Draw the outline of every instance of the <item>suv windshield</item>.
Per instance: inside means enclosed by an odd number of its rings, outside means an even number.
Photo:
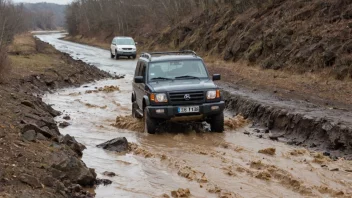
[[[208,74],[202,61],[200,60],[180,60],[176,61],[169,61],[153,63],[150,64],[148,74],[148,79],[151,81],[163,80],[176,79],[203,78],[208,78]]]
[[[129,38],[125,38],[123,39],[118,39],[116,40],[116,44],[121,45],[135,45],[135,43],[133,39]]]

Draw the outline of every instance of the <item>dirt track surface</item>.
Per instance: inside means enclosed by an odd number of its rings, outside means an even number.
[[[260,138],[261,130],[256,137],[245,135],[258,129],[249,122],[245,122],[239,117],[234,117],[230,112],[226,112],[228,121],[231,117],[236,123],[232,129],[228,128],[224,134],[218,134],[206,132],[197,132],[187,127],[182,127],[178,130],[152,135],[139,132],[140,121],[125,117],[118,117],[116,124],[116,116],[129,116],[131,111],[130,97],[132,76],[135,66],[135,61],[127,60],[116,61],[109,59],[109,52],[100,49],[58,40],[58,35],[46,35],[39,38],[52,44],[58,49],[71,54],[75,58],[83,60],[111,73],[126,74],[126,79],[100,81],[77,88],[64,89],[54,94],[46,95],[43,100],[70,117],[70,126],[62,129],[61,132],[70,134],[87,147],[83,155],[83,160],[88,167],[95,168],[99,177],[109,179],[114,182],[109,186],[101,186],[95,190],[97,197],[144,197],[179,196],[183,195],[193,197],[345,197],[352,197],[352,162],[341,159],[334,161],[324,155],[293,146]],[[130,143],[131,151],[126,154],[118,154],[100,149],[96,145],[117,137],[126,137]],[[102,87],[114,85],[120,88],[110,92],[94,91]],[[107,170],[116,173],[116,177],[109,177],[101,175]],[[62,116],[56,120],[63,123]]]

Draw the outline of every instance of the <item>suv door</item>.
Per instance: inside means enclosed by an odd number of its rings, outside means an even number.
[[[116,39],[115,37],[112,41],[111,46],[111,51],[114,55],[115,54],[116,44]]]
[[[139,107],[142,111],[143,105],[143,99],[145,92],[146,73],[146,63],[142,61],[141,60],[139,67],[138,76],[143,76],[144,80],[144,82],[143,83],[139,83],[135,85],[136,87],[136,100]]]

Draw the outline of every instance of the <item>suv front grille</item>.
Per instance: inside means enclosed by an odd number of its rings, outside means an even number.
[[[121,48],[124,50],[132,50],[132,48]]]
[[[199,103],[203,103],[205,98],[204,93],[203,91],[194,91],[192,92],[175,92],[169,93],[170,101],[173,104],[190,104]]]

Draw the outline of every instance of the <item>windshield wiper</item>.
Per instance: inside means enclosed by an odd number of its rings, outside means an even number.
[[[175,77],[175,79],[179,79],[188,78],[196,79],[200,79],[200,78],[195,76],[185,75],[186,76],[181,76]]]
[[[152,78],[149,80],[172,80],[174,79],[162,77],[155,77],[157,78]]]

